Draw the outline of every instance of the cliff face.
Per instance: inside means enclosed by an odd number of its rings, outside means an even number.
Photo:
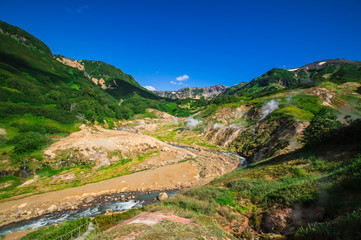
[[[217,96],[225,91],[228,87],[221,85],[215,85],[213,86],[200,88],[196,87],[189,87],[183,88],[177,91],[154,91],[154,93],[162,97],[167,97],[173,99],[183,99],[188,98],[199,99],[203,97],[206,99],[209,99],[214,97]]]

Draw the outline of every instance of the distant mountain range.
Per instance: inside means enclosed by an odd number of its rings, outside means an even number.
[[[336,83],[343,83],[353,81],[358,82],[360,77],[361,62],[357,61],[352,61],[344,59],[331,59],[329,60],[318,61],[298,68],[290,69],[284,69],[274,68],[259,77],[254,79],[248,83],[243,82],[228,89],[223,93],[224,95],[249,96],[257,97],[265,94],[291,88],[306,87],[314,86],[327,80]]]
[[[186,99],[184,98],[200,99],[202,98],[209,99],[219,95],[229,88],[229,87],[221,85],[213,85],[215,86],[205,87],[200,88],[198,87],[189,87],[183,88],[177,91],[152,91],[156,94],[162,97],[165,97],[173,99]]]

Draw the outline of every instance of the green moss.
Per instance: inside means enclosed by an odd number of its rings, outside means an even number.
[[[310,112],[291,105],[283,108],[280,108],[274,111],[271,116],[271,120],[273,120],[277,118],[288,117],[294,120],[310,121],[313,117],[314,115]]]

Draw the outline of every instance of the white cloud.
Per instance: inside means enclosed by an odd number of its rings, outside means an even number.
[[[185,74],[176,78],[177,81],[185,81],[190,78],[189,77],[189,76]]]
[[[156,89],[152,86],[145,86],[143,87],[150,91],[156,91]]]
[[[172,84],[178,84],[176,82],[172,81],[169,82]]]

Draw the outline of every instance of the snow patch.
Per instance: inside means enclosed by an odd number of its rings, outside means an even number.
[[[300,68],[296,68],[292,69],[286,69],[291,72],[298,70]]]
[[[318,63],[318,65],[322,65],[326,63],[325,61],[323,62]]]

